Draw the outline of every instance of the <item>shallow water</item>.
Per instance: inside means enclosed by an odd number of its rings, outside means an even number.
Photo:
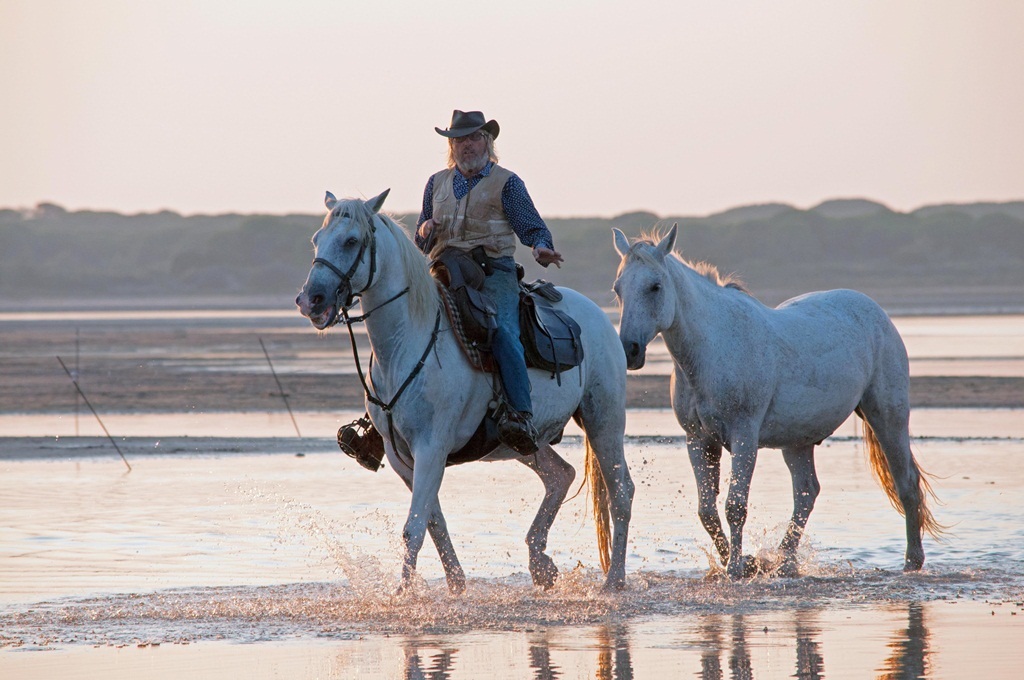
[[[450,529],[470,582],[465,596],[448,596],[438,558],[429,542],[420,555],[420,583],[413,593],[395,596],[400,560],[399,534],[409,495],[392,472],[368,473],[335,453],[199,455],[133,453],[130,474],[114,456],[77,456],[0,462],[0,634],[0,667],[6,678],[50,662],[65,677],[167,677],[222,677],[215,669],[243,669],[246,677],[518,677],[649,677],[656,672],[703,677],[890,677],[918,677],[905,669],[926,668],[925,677],[959,677],[986,669],[989,677],[1011,677],[1017,666],[1014,644],[1024,640],[1024,534],[1020,499],[1024,493],[1024,439],[918,439],[917,458],[936,478],[938,519],[952,528],[945,542],[926,538],[927,568],[919,574],[902,574],[903,524],[873,480],[855,439],[830,439],[818,451],[822,489],[801,553],[804,578],[731,582],[709,577],[708,540],[696,518],[693,478],[677,438],[631,437],[626,450],[637,487],[625,593],[602,594],[593,530],[582,496],[566,503],[552,531],[548,549],[563,574],[556,588],[546,593],[529,584],[524,538],[542,490],[527,468],[512,463],[468,465],[449,469],[441,493]],[[788,473],[778,454],[768,450],[758,459],[746,535],[748,550],[767,556],[780,538],[791,508]],[[579,470],[583,448],[573,437],[559,448]],[[250,645],[259,667],[228,643]],[[973,647],[958,637],[985,631]]]
[[[822,489],[801,550],[803,578],[725,581],[710,564],[710,542],[696,517],[695,489],[678,426],[666,410],[630,411],[626,452],[637,487],[624,593],[603,594],[593,528],[582,494],[565,504],[552,530],[548,549],[562,573],[556,587],[546,593],[530,585],[524,537],[543,490],[527,468],[513,463],[464,465],[448,470],[441,494],[453,539],[470,582],[463,597],[448,596],[438,558],[429,540],[419,558],[420,581],[411,592],[396,596],[408,491],[389,469],[372,475],[336,452],[329,438],[297,439],[287,413],[103,415],[133,465],[130,474],[89,417],[0,415],[0,437],[50,437],[52,445],[30,457],[15,451],[0,455],[0,677],[501,678],[821,678],[1016,678],[1024,626],[1024,412],[1013,409],[918,409],[911,420],[919,463],[935,476],[936,517],[951,528],[943,541],[925,537],[927,561],[922,573],[902,574],[903,522],[873,480],[851,421],[818,449],[817,463]],[[1006,317],[910,317],[895,320],[907,342],[915,375],[1024,375],[1024,316]],[[750,552],[770,557],[784,530],[792,506],[789,477],[779,452],[763,451],[754,477],[745,545]],[[299,412],[302,432],[332,432],[355,414]],[[161,311],[145,323],[234,323],[224,315],[169,317]],[[583,451],[572,426],[559,449],[579,471]],[[185,370],[219,370],[177,347],[168,353]],[[331,342],[327,373],[351,370],[344,347]],[[664,349],[655,347],[647,370],[667,372]],[[260,333],[294,321],[270,313]],[[104,314],[77,320],[105,324]],[[233,371],[248,359],[225,359]]]

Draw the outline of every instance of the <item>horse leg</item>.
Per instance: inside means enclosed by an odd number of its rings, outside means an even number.
[[[403,531],[403,540],[406,548],[402,573],[402,587],[409,586],[415,573],[418,554],[422,546],[428,527],[433,523],[432,538],[436,541],[440,539],[439,553],[446,572],[446,577],[451,587],[453,579],[458,583],[462,570],[460,565],[457,573],[449,573],[449,565],[445,562],[446,556],[454,557],[454,553],[438,500],[438,494],[444,471],[444,458],[421,453],[415,457],[417,463],[413,468],[412,483],[412,499],[408,516]],[[464,574],[460,577],[464,586]]]
[[[536,473],[544,484],[545,494],[540,507],[530,527],[526,540],[529,553],[529,568],[534,584],[545,589],[552,587],[558,574],[558,569],[554,562],[545,552],[550,529],[575,477],[575,469],[553,450],[550,445],[542,445],[534,456],[519,457],[520,461]]]
[[[461,594],[465,589],[465,575],[452,544],[444,516],[438,502],[427,523],[428,531],[436,547],[444,569],[449,590],[453,594]]]
[[[915,571],[921,569],[925,558],[922,540],[922,531],[925,525],[936,526],[926,504],[925,491],[927,483],[923,478],[911,451],[909,431],[909,409],[895,408],[879,408],[873,399],[864,398],[856,412],[864,419],[865,439],[873,469],[881,485],[892,503],[905,517],[907,546],[905,556],[904,571]]]
[[[687,437],[687,449],[697,485],[698,495],[698,517],[711,538],[723,564],[727,564],[729,556],[729,543],[724,533],[717,508],[720,480],[720,467],[722,451],[721,445],[711,441]]]
[[[461,594],[465,589],[465,575],[457,556],[449,535],[445,519],[439,502],[431,513],[427,522],[427,529],[437,550],[445,572],[447,585],[453,594]],[[412,490],[411,482],[407,482],[407,486]]]
[[[794,507],[793,513],[780,547],[783,560],[777,571],[777,575],[793,577],[798,575],[796,552],[810,514],[820,491],[820,486],[816,474],[814,458],[814,445],[783,449],[783,456],[791,475]]]
[[[620,590],[625,587],[625,568],[628,536],[635,486],[629,472],[624,450],[623,441],[625,428],[624,385],[600,394],[588,393],[581,404],[578,421],[585,433],[584,441],[587,459],[596,458],[607,493],[601,503],[609,503],[612,523],[611,557],[604,586],[604,590]],[[596,489],[595,480],[591,480],[592,489]]]
[[[735,579],[752,574],[753,561],[743,556],[742,549],[742,534],[747,516],[749,491],[757,456],[757,445],[758,439],[755,431],[752,430],[744,434],[737,433],[731,438],[732,470],[730,483],[726,501],[726,517],[730,530],[729,558],[727,565],[727,575]]]
[[[454,594],[461,594],[465,588],[465,575],[450,539],[443,513],[439,503],[431,513],[427,523],[427,529],[436,547],[446,574],[446,580],[450,591]],[[411,493],[413,487],[413,470],[409,467],[397,456],[392,456],[388,459]],[[390,449],[390,444],[386,443],[386,448]]]

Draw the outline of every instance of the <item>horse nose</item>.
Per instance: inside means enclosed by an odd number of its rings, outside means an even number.
[[[634,369],[642,367],[645,362],[644,349],[642,345],[635,341],[629,341],[623,340],[623,346],[627,360],[627,368]]]

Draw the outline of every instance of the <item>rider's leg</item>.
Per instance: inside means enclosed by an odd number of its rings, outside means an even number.
[[[500,258],[493,272],[485,281],[483,290],[493,301],[497,309],[497,329],[492,346],[492,352],[496,361],[509,404],[513,412],[499,422],[499,435],[502,441],[523,454],[532,454],[537,450],[536,431],[532,424],[532,404],[530,396],[530,387],[519,330],[519,288],[512,258]],[[512,271],[506,271],[499,268],[503,266]]]

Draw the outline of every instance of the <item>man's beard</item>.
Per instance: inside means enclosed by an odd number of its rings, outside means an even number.
[[[482,152],[475,157],[467,159],[461,155],[456,157],[456,164],[461,173],[466,177],[471,177],[483,170],[489,160],[488,152],[485,148]]]

